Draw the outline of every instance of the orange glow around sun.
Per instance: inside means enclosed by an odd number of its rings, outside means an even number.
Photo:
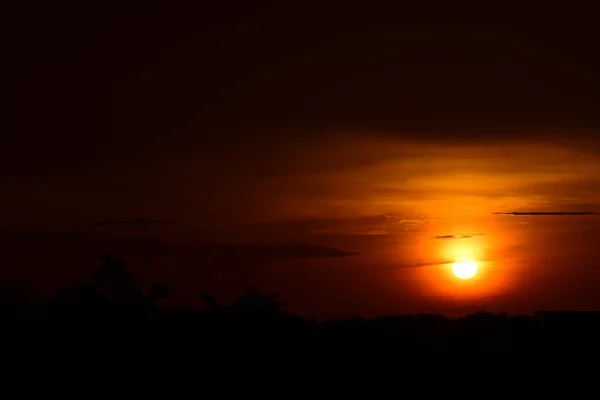
[[[466,256],[463,256],[458,258],[452,265],[452,271],[457,278],[465,280],[473,278],[476,274],[478,269],[478,263],[470,257]]]
[[[504,231],[496,227],[491,218],[487,217],[480,221],[471,219],[462,223],[458,223],[447,226],[435,227],[423,237],[428,238],[435,238],[447,232],[457,232],[470,237],[458,238],[421,240],[421,247],[417,247],[417,251],[424,261],[429,255],[432,259],[431,265],[406,272],[414,275],[420,283],[418,289],[422,296],[433,299],[443,299],[444,304],[484,301],[491,296],[498,296],[505,292],[513,281],[512,273],[518,266],[512,261],[510,252],[502,250],[506,245],[508,237]],[[468,235],[472,232],[484,232],[479,234]]]

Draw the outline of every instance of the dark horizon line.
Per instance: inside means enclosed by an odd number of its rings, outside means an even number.
[[[596,215],[599,213],[593,212],[493,212],[490,214],[497,215],[514,215],[518,216],[527,215]]]

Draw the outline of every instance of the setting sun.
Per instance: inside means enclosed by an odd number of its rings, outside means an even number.
[[[478,268],[478,263],[469,257],[459,257],[452,265],[452,271],[457,278],[462,279],[468,279],[472,278],[476,275]]]

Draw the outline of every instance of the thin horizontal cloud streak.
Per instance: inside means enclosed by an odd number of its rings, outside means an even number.
[[[416,268],[433,267],[443,265],[451,264],[453,261],[449,260],[441,260],[443,261],[433,262],[424,262],[416,263],[404,264],[399,267],[401,268]]]
[[[464,239],[471,238],[475,236],[479,236],[483,234],[466,234],[464,235],[439,235],[434,238],[437,239]]]
[[[96,255],[99,251],[113,251],[120,253],[139,250],[143,244],[151,245],[153,255],[160,257],[171,257],[184,256],[189,260],[223,262],[225,266],[232,261],[239,261],[243,264],[267,263],[286,260],[312,258],[333,258],[354,256],[360,254],[329,246],[294,244],[276,244],[252,245],[201,243],[170,243],[154,237],[144,239],[137,236],[118,235],[97,233],[75,232],[56,232],[48,233],[39,233],[2,235],[3,243],[14,250],[25,250],[50,248],[55,249],[86,249]]]
[[[159,220],[150,219],[146,218],[140,218],[131,217],[125,218],[112,219],[99,222],[94,225],[100,227],[119,229],[150,229],[160,227],[166,225],[172,225],[177,223],[175,221]]]
[[[350,235],[367,235],[371,236],[376,235],[388,235],[389,233],[388,231],[384,230],[373,230],[371,231],[354,233],[350,233]]]
[[[590,212],[569,211],[565,212],[495,212],[491,214],[496,215],[504,215],[525,216],[578,216],[599,215],[595,212]]]
[[[238,233],[250,234],[251,236],[265,238],[269,237],[276,238],[304,237],[328,235],[386,235],[391,233],[390,230],[392,226],[397,225],[400,220],[395,214],[381,214],[383,215],[362,216],[343,218],[331,218],[279,221],[250,224],[238,228]]]

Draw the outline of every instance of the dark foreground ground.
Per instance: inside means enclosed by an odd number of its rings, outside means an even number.
[[[538,351],[551,352],[568,350],[585,351],[600,349],[600,312],[540,312],[530,316],[513,316],[481,312],[461,318],[450,319],[443,316],[426,314],[418,315],[384,316],[370,320],[358,318],[320,322],[309,320],[282,310],[282,305],[275,294],[262,294],[251,288],[232,304],[223,306],[208,294],[201,294],[207,305],[208,310],[162,310],[159,301],[168,295],[168,286],[155,283],[144,289],[133,280],[122,262],[106,255],[100,268],[89,281],[77,286],[58,289],[54,297],[42,303],[24,305],[7,291],[3,292],[0,315],[4,348],[21,346],[47,348],[66,346],[84,351],[105,346],[143,347],[150,351],[171,348],[179,351],[210,350],[241,345],[252,348],[270,345],[283,352],[296,350],[304,344],[319,342],[334,346],[346,346],[376,349],[384,343],[388,351],[412,352],[443,351]]]

